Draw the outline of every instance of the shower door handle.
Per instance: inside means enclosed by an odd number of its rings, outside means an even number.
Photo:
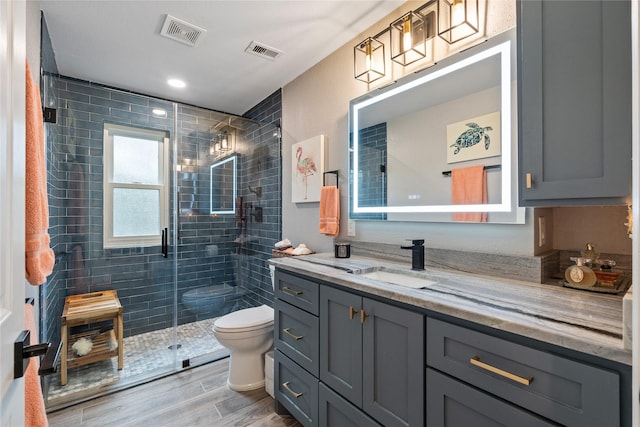
[[[162,245],[161,252],[162,250],[162,255],[164,258],[168,258],[168,228],[164,228],[162,231]]]
[[[180,217],[181,211],[181,195],[180,191],[177,191],[176,198],[177,196],[177,210],[175,214],[176,214],[176,238],[178,242],[180,241],[181,237],[181,221]]]

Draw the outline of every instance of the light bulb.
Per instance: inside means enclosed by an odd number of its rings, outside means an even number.
[[[465,21],[465,11],[464,4],[463,0],[454,0],[451,13],[452,15],[451,26],[454,27],[459,25]]]
[[[372,50],[371,41],[367,40],[365,47],[365,68],[368,72],[369,71],[373,69],[373,63]]]
[[[411,22],[408,16],[404,16],[404,21],[402,27],[403,31],[402,46],[402,51],[405,52],[411,49],[413,45],[412,41],[411,26]]]

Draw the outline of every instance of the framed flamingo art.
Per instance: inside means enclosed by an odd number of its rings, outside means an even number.
[[[324,171],[325,147],[325,135],[320,135],[292,145],[292,173],[291,177],[292,189],[292,203],[316,202],[320,202],[320,197],[322,182],[322,175]]]

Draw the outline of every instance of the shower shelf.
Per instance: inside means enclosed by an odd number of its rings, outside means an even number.
[[[103,360],[109,358],[118,356],[117,340],[113,328],[107,332],[100,334],[91,340],[93,345],[92,349],[88,354],[81,356],[77,356],[72,349],[70,345],[68,349],[67,367],[69,368],[83,365]],[[99,331],[90,331],[72,335],[70,341],[71,345],[81,338],[88,338],[97,333]],[[110,347],[114,345],[109,343],[114,343],[115,345],[111,351]]]

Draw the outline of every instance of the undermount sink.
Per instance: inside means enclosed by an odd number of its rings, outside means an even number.
[[[398,270],[391,270],[383,267],[372,271],[354,272],[354,274],[361,276],[395,285],[407,287],[415,289],[425,288],[437,283],[437,282],[421,277],[419,277],[410,272],[406,272]]]

